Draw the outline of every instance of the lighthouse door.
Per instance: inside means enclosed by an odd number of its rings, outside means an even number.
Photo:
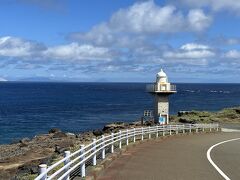
[[[165,116],[161,116],[160,115],[159,120],[160,125],[166,124],[166,117]]]

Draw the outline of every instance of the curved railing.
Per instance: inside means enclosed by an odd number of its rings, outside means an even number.
[[[65,157],[59,161],[52,165],[48,167],[44,164],[39,165],[40,169],[40,175],[34,180],[42,180],[59,179],[59,180],[72,178],[77,172],[77,176],[86,177],[86,165],[90,165],[94,166],[97,164],[97,160],[101,160],[105,159],[107,153],[114,153],[115,150],[121,149],[123,145],[128,146],[130,142],[134,143],[138,140],[143,140],[146,138],[150,139],[153,135],[156,137],[169,135],[188,132],[211,131],[214,129],[218,131],[220,125],[216,124],[179,124],[177,125],[161,125],[145,127],[128,129],[106,135],[102,135],[102,137],[98,139],[93,139],[92,143],[86,145],[81,145],[79,150],[72,153],[69,151],[65,151]]]

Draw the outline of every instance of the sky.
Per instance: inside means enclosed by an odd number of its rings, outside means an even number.
[[[85,82],[147,82],[154,81],[156,74],[162,67],[172,82],[202,83],[240,83],[240,1],[234,0],[151,0],[147,1],[141,0],[123,0],[119,1],[111,0],[29,0],[2,0],[0,5],[0,78],[13,81],[32,80],[72,81]]]

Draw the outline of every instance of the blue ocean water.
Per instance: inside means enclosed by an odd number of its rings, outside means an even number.
[[[50,128],[56,127],[69,132],[80,132],[100,128],[105,124],[117,121],[132,121],[140,118],[144,109],[153,109],[153,97],[145,91],[146,83],[27,83],[5,82],[0,84],[0,144],[9,143],[15,139],[19,139],[23,137],[32,137],[37,134],[42,133],[47,133]],[[177,94],[171,95],[170,100],[170,108],[171,114],[175,114],[180,110],[202,110],[215,111],[227,107],[240,106],[240,84],[177,84]]]

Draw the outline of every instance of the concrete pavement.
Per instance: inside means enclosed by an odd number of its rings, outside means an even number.
[[[239,140],[224,143],[212,149],[211,153],[211,157],[215,164],[224,172],[226,176],[233,180],[236,179],[240,180],[240,139],[237,139]]]
[[[235,132],[233,133],[217,133],[199,134],[169,137],[164,139],[151,140],[138,145],[123,153],[117,160],[113,161],[109,167],[102,172],[98,178],[98,180],[138,180],[157,180],[161,179],[166,180],[214,180],[223,179],[208,161],[206,155],[208,148],[221,141],[240,137],[240,133]],[[230,142],[232,143],[227,143],[213,150],[211,154],[213,159],[232,180],[239,179],[240,165],[240,146],[239,142]]]

